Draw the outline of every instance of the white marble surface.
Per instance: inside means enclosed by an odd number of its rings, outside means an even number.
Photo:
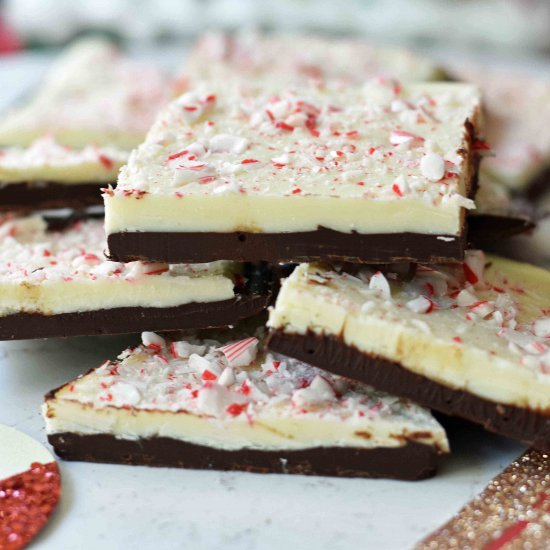
[[[296,548],[309,549],[377,548],[387,550],[408,548],[425,534],[443,522],[485,486],[486,482],[524,450],[521,446],[470,426],[463,427],[451,437],[454,454],[436,479],[420,482],[402,482],[378,480],[354,480],[290,476],[189,471],[62,462],[63,494],[61,504],[50,524],[31,547],[43,549],[110,549],[137,548],[141,550],[186,548],[231,550]],[[82,338],[66,340],[30,341],[0,344],[0,422],[15,427],[45,443],[46,439],[40,414],[40,405],[46,392],[118,353],[127,345],[137,341],[137,336],[114,338]],[[37,82],[47,62],[47,58],[32,56],[0,60],[0,108],[12,101]],[[9,452],[0,442],[0,453]],[[172,59],[179,61],[179,56],[171,52]]]

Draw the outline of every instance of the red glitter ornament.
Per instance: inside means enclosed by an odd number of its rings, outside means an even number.
[[[27,545],[45,525],[56,506],[59,499],[61,490],[59,470],[55,461],[47,464],[33,463],[29,470],[0,481],[0,547],[4,550],[17,550]]]
[[[0,477],[5,478],[0,480],[0,550],[17,550],[28,545],[46,523],[54,510],[60,497],[61,483],[58,467],[52,456],[40,443],[11,427],[0,425]]]

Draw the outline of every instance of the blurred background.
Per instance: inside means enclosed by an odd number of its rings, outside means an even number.
[[[244,27],[290,31],[319,31],[335,35],[352,35],[365,36],[377,41],[396,43],[420,48],[457,49],[467,52],[504,53],[511,56],[550,57],[550,0],[544,0],[235,0],[0,0],[0,52],[7,53],[27,48],[40,48],[64,45],[72,39],[92,31],[104,33],[116,38],[126,45],[150,45],[192,39],[204,30],[213,28],[231,30]]]

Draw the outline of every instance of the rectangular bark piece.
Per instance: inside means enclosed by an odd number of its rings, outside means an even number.
[[[105,191],[105,214],[110,256],[115,260],[134,258],[180,261],[193,257],[198,263],[214,258],[238,258],[244,261],[342,260],[369,263],[401,261],[455,261],[463,258],[466,235],[465,211],[472,209],[478,166],[479,94],[474,86],[446,83],[402,84],[388,80],[373,80],[361,87],[299,85],[287,88],[263,81],[250,85],[233,82],[222,88],[207,80],[171,103],[161,114],[145,140],[121,171],[116,189]]]
[[[408,480],[419,480],[431,477],[435,474],[444,457],[426,445],[409,441],[403,447],[370,449],[325,447],[296,451],[289,450],[265,451],[245,449],[237,451],[225,451],[164,437],[157,437],[135,440],[121,439],[105,434],[89,434],[62,433],[49,435],[48,440],[59,457],[66,460],[193,469],[232,471],[348,477],[385,478]]]
[[[445,80],[447,76],[443,68],[431,59],[401,48],[380,46],[363,39],[322,37],[313,35],[302,35],[267,33],[237,33],[207,32],[200,37],[187,58],[181,73],[186,80],[211,80],[226,81],[231,79],[254,80],[268,80],[280,82],[334,81],[346,85],[361,85],[367,80],[382,75],[407,82]]]
[[[403,278],[394,273],[356,267],[353,273],[335,270],[319,264],[302,264],[283,282],[268,322],[271,332],[269,347],[275,351],[312,363],[320,368],[370,384],[384,391],[411,399],[426,407],[477,422],[489,429],[530,444],[541,450],[550,450],[550,291],[550,275],[548,271],[495,256],[486,256],[479,251],[468,251],[464,264],[418,266],[414,277]]]
[[[206,264],[176,264],[136,262],[124,264],[109,261],[104,257],[105,241],[102,219],[75,220],[71,218],[54,220],[49,226],[40,216],[20,217],[7,216],[0,221],[0,340],[130,333],[150,329],[159,331],[226,326],[266,310],[271,298],[272,274],[267,266],[221,262]]]

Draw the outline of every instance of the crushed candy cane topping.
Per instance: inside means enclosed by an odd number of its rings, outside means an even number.
[[[215,262],[208,264],[170,264],[139,261],[124,263],[106,260],[105,253],[107,246],[102,220],[78,221],[68,228],[60,231],[50,231],[41,217],[35,216],[19,218],[7,216],[0,220],[0,278],[2,283],[39,284],[55,281],[64,281],[68,283],[79,280],[122,279],[129,282],[144,278],[157,277],[165,278],[170,277],[222,274],[230,272],[229,262]]]
[[[80,168],[85,170],[83,176],[88,182],[92,179],[99,182],[106,181],[115,181],[119,169],[127,160],[129,155],[127,151],[113,147],[100,147],[89,145],[81,149],[77,149],[59,145],[52,136],[45,136],[36,140],[28,148],[16,147],[11,147],[0,149],[0,182],[7,182],[32,179],[44,180],[39,176],[49,169],[56,170],[53,174],[56,180],[60,180],[60,170],[74,170],[74,179],[81,179],[76,171]]]
[[[71,390],[64,397],[100,407],[108,406],[169,411],[182,411],[223,420],[240,419],[253,423],[256,418],[276,415],[282,417],[311,416],[361,422],[365,419],[407,420],[436,429],[437,424],[428,411],[404,399],[400,399],[375,390],[366,385],[348,380],[287,357],[266,352],[263,348],[263,333],[225,344],[214,340],[186,340],[171,342],[144,332],[142,345],[124,351],[115,362],[108,361],[95,370],[71,383]],[[231,363],[228,357],[231,349],[246,349],[246,360]]]
[[[431,266],[418,266],[415,277],[408,282],[391,273],[384,274],[363,268],[356,274],[323,270],[314,264],[303,264],[292,276],[302,278],[307,285],[315,285],[315,292],[324,299],[334,301],[350,312],[371,316],[400,325],[413,327],[445,341],[475,346],[494,356],[505,358],[522,367],[532,369],[544,375],[550,375],[550,274],[530,266],[525,267],[537,271],[536,280],[533,284],[515,263],[493,257],[487,257],[480,250],[469,250],[463,264]]]
[[[216,90],[214,84],[203,83],[179,97],[162,112],[145,141],[131,156],[129,163],[122,169],[114,196],[136,197],[135,192],[161,195],[206,196],[229,192],[242,195],[342,197],[390,201],[415,200],[434,206],[474,208],[474,202],[467,198],[471,179],[470,137],[465,125],[468,118],[475,126],[479,123],[479,93],[475,87],[465,84],[419,84],[403,86],[392,80],[376,78],[359,87],[342,90],[335,87],[308,85],[274,93],[269,87],[235,84]],[[395,109],[396,100],[402,103],[399,109]]]
[[[228,34],[210,32],[203,35],[191,53],[185,67],[185,74],[202,79],[211,79],[223,77],[262,78],[276,79],[280,81],[319,80],[334,80],[348,85],[361,83],[368,78],[380,75],[411,81],[438,79],[440,71],[430,59],[420,57],[405,49],[374,46],[362,40],[344,39],[340,38],[335,40],[313,36],[277,35],[246,32]]]

